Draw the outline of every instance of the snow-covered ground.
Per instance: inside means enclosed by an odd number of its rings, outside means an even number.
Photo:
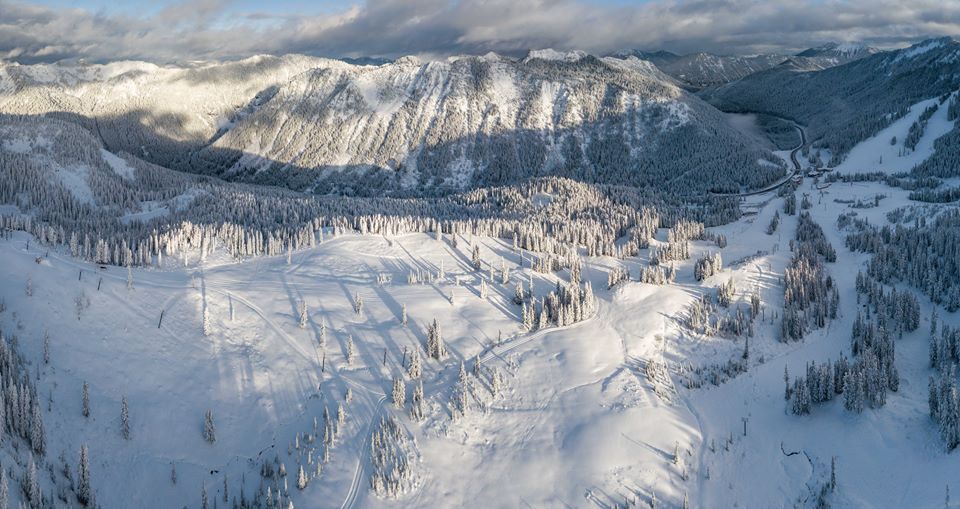
[[[841,316],[826,328],[809,334],[802,343],[784,347],[777,345],[765,352],[766,362],[722,386],[694,392],[690,399],[705,424],[702,468],[710,470],[710,480],[700,480],[701,507],[788,507],[811,494],[802,489],[807,482],[812,487],[829,478],[831,457],[837,457],[838,489],[832,501],[836,507],[943,507],[945,486],[956,488],[960,456],[946,453],[931,421],[927,405],[928,351],[930,301],[921,296],[921,328],[898,339],[896,364],[903,382],[898,393],[891,393],[886,406],[857,415],[846,411],[838,400],[815,407],[810,416],[791,415],[784,400],[784,365],[793,376],[803,373],[807,362],[850,357],[850,333],[857,307],[855,276],[869,255],[849,252],[844,246],[842,233],[835,227],[838,214],[853,210],[833,200],[868,200],[879,194],[886,195],[877,208],[855,210],[859,216],[879,225],[887,223],[886,213],[908,203],[907,192],[875,183],[833,184],[821,194],[807,178],[799,191],[809,193],[814,204],[810,214],[823,228],[829,240],[838,250],[838,262],[827,266],[841,292]],[[775,242],[759,232],[773,213],[767,205],[751,228],[741,221],[721,228],[732,239],[729,251],[740,245],[760,247]],[[793,236],[794,223],[788,221],[781,224],[782,240],[776,243],[783,256],[788,256],[787,240]],[[960,323],[956,315],[939,310],[948,324]],[[773,271],[782,274],[783,259],[772,258]],[[727,452],[722,444],[732,432],[734,443]],[[761,332],[755,344],[771,343]],[[747,437],[742,437],[744,416],[747,420]],[[708,449],[711,442],[716,442],[716,454]],[[803,453],[787,456],[780,450]]]
[[[315,248],[283,256],[238,262],[214,256],[189,269],[132,270],[132,289],[125,269],[97,267],[39,245],[22,232],[0,242],[0,295],[7,307],[0,315],[0,330],[17,335],[21,350],[38,377],[38,394],[52,402],[44,416],[51,460],[62,452],[72,464],[81,443],[90,446],[93,483],[102,507],[199,506],[202,485],[212,499],[222,497],[225,476],[231,495],[252,495],[260,484],[259,461],[278,457],[288,470],[288,488],[297,507],[612,507],[630,500],[680,506],[686,496],[692,507],[808,507],[836,457],[839,488],[830,498],[835,507],[943,507],[945,485],[957,482],[960,455],[945,453],[927,411],[927,299],[921,299],[924,325],[897,341],[897,365],[903,382],[882,408],[851,415],[838,400],[815,407],[810,416],[791,415],[783,398],[783,371],[800,375],[806,363],[849,355],[849,336],[857,304],[853,279],[868,256],[847,251],[835,221],[849,201],[886,195],[875,208],[856,210],[874,224],[884,224],[886,212],[907,204],[906,192],[876,184],[834,184],[820,191],[806,178],[798,192],[811,195],[812,214],[840,255],[828,268],[841,291],[841,317],[795,344],[778,342],[780,322],[771,315],[782,306],[781,276],[788,261],[797,217],[785,215],[773,236],[764,231],[783,201],[772,193],[748,197],[743,219],[711,231],[726,234],[725,271],[700,283],[693,279],[693,259],[718,247],[705,241],[692,242],[692,259],[678,264],[678,282],[663,287],[631,281],[606,290],[606,275],[612,267],[627,265],[634,277],[648,261],[648,249],[635,259],[588,258],[584,273],[597,293],[597,312],[580,324],[525,333],[518,322],[520,308],[512,302],[515,282],[531,276],[508,242],[478,237],[485,266],[512,268],[511,284],[492,283],[486,300],[479,296],[481,274],[471,269],[469,238],[460,236],[455,249],[450,237],[329,235]],[[678,325],[688,303],[733,277],[741,300],[758,287],[766,310],[750,343],[750,370],[721,385],[687,390],[680,370],[740,358],[744,341],[695,335]],[[384,415],[394,415],[412,437],[412,489],[395,499],[381,499],[369,490],[370,433]],[[294,448],[299,433],[311,433],[325,406],[332,413],[343,403],[347,418],[320,475],[301,492],[295,488],[297,462],[319,461],[319,448],[307,443]],[[425,422],[415,422],[391,404],[391,382],[415,348],[421,351],[428,411]],[[454,418],[449,404],[461,359],[469,371],[477,359],[505,375],[505,389],[495,397],[480,387],[465,416]],[[437,318],[451,354],[443,361],[427,360],[423,353],[426,325]],[[435,273],[443,267],[444,278],[424,284],[407,284],[410,270]],[[130,406],[131,438],[120,437],[120,406],[125,396]],[[568,276],[533,274],[538,296]],[[214,413],[216,442],[203,440],[204,412]],[[81,386],[90,386],[91,417],[81,417]],[[50,337],[51,363],[43,363],[43,335]],[[309,319],[301,329],[297,308],[305,301]],[[960,326],[957,315],[940,312],[944,323]],[[354,340],[355,360],[347,363],[348,337]],[[362,314],[354,311],[356,295],[363,299]],[[927,128],[932,137],[939,111]],[[410,323],[400,323],[405,305]]]
[[[913,150],[904,148],[904,142],[911,126],[927,108],[939,102],[939,98],[932,98],[913,105],[905,116],[895,121],[875,135],[854,147],[836,169],[845,172],[870,172],[881,171],[885,173],[909,172],[913,167],[929,158],[934,152],[934,141],[954,128],[954,122],[947,120],[947,103],[941,105],[929,120],[919,141]]]

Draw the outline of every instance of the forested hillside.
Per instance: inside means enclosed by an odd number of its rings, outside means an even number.
[[[750,76],[738,81],[702,92],[702,97],[725,111],[745,111],[769,113],[794,120],[808,127],[808,136],[815,145],[829,150],[836,156],[842,157],[856,144],[881,130],[894,120],[906,113],[908,107],[922,100],[960,89],[960,43],[948,38],[925,41],[901,50],[878,53],[843,65],[821,70],[804,65],[802,61],[792,62]]]

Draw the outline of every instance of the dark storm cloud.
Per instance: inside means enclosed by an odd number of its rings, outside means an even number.
[[[600,54],[622,48],[665,49],[680,52],[705,51],[728,53],[788,52],[829,41],[857,41],[883,46],[902,45],[925,37],[960,34],[960,0],[865,0],[857,1],[803,0],[658,0],[632,5],[583,0],[373,0],[328,15],[298,16],[266,10],[238,14],[223,0],[203,0],[173,4],[148,17],[100,13],[77,9],[56,9],[0,0],[0,58],[29,62],[81,57],[93,61],[140,59],[160,62],[235,58],[261,53],[303,53],[326,56],[370,56],[395,57],[407,54],[442,55],[493,51],[517,55],[531,48],[580,49]]]

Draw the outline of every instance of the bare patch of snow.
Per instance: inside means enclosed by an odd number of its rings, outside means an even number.
[[[129,180],[135,179],[135,174],[134,169],[127,164],[125,160],[105,149],[101,149],[101,155],[110,168],[118,175]]]
[[[92,205],[96,205],[96,201],[87,180],[90,171],[87,166],[79,164],[73,164],[66,166],[62,166],[50,160],[52,173],[58,178],[60,182],[76,199],[82,203]]]
[[[399,111],[406,99],[403,95],[393,92],[391,88],[381,88],[377,75],[373,73],[360,73],[353,81],[354,85],[366,104],[372,109],[375,114],[383,116],[391,116]]]
[[[587,56],[587,53],[578,50],[574,51],[561,52],[553,49],[547,48],[548,49],[535,50],[531,50],[523,62],[527,62],[535,59],[551,61],[556,61],[575,62]]]
[[[904,59],[911,59],[936,49],[943,47],[944,43],[942,40],[934,40],[919,44],[906,49],[894,59],[894,63],[898,62]]]
[[[856,145],[835,169],[846,172],[870,172],[881,171],[885,173],[892,173],[908,171],[928,158],[933,154],[935,140],[953,129],[955,123],[947,120],[947,104],[942,104],[928,121],[921,138],[914,150],[904,149],[903,142],[911,126],[919,117],[925,109],[938,102],[939,98],[932,98],[913,105],[905,116],[897,120],[874,136]]]

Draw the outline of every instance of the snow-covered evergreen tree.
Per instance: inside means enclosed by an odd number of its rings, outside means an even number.
[[[424,396],[422,380],[418,380],[413,392],[411,410],[411,417],[416,421],[421,421],[424,417]]]
[[[435,359],[443,359],[446,355],[446,348],[440,325],[435,318],[432,323],[428,325],[427,338],[427,352],[429,356]]]
[[[397,376],[393,378],[392,394],[392,398],[395,405],[398,409],[403,409],[406,399],[406,391],[404,382],[402,376]]]
[[[216,432],[215,428],[213,415],[212,410],[207,410],[204,415],[203,438],[209,443],[214,443],[216,440]]]
[[[297,482],[297,488],[302,491],[306,488],[308,484],[308,480],[302,464],[298,465]]]
[[[422,373],[421,361],[420,356],[418,349],[413,349],[411,353],[409,364],[407,370],[408,375],[411,380],[415,380],[420,378]]]
[[[353,365],[355,354],[354,347],[354,343],[353,339],[352,334],[348,334],[346,349],[346,360],[348,365]]]
[[[77,498],[81,505],[88,506],[93,502],[93,494],[90,477],[88,449],[86,445],[82,445],[80,451],[79,460],[77,470]]]
[[[122,396],[121,407],[121,414],[120,418],[121,422],[121,435],[124,439],[129,440],[130,438],[130,431],[129,412],[127,400],[126,396]]]
[[[298,326],[302,329],[306,328],[307,323],[308,319],[308,311],[307,306],[305,300],[302,299],[298,301]]]

